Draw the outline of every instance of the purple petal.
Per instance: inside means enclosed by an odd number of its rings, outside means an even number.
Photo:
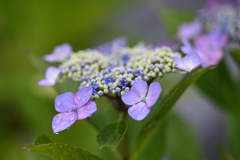
[[[132,86],[131,91],[134,92],[140,96],[138,97],[145,97],[147,92],[147,88],[148,88],[147,84],[144,80],[140,79],[136,79],[132,84]]]
[[[140,98],[141,98],[137,93],[132,91],[129,91],[125,93],[121,96],[122,101],[126,104],[128,105],[132,105],[137,103],[140,102]]]
[[[195,20],[195,21],[188,23],[184,23],[181,25],[180,26],[178,30],[178,37],[181,38],[189,39],[194,37],[198,35],[201,32],[202,28],[202,23],[198,22],[200,21]]]
[[[54,133],[59,133],[59,132],[64,130],[70,127],[77,119],[77,114],[74,112],[69,112],[65,113],[60,113],[55,116],[54,117],[52,121],[52,128]]]
[[[117,38],[112,41],[112,45],[113,49],[116,49],[121,47],[125,47],[127,44],[127,39],[124,37],[119,37]]]
[[[77,107],[79,108],[86,104],[88,102],[92,95],[93,90],[92,86],[87,87],[85,86],[86,87],[81,87],[80,89],[76,94],[74,100],[76,104]]]
[[[150,113],[151,109],[147,107],[146,103],[141,102],[137,104],[130,107],[129,106],[128,113],[134,120],[140,121],[142,120]]]
[[[182,59],[175,57],[174,58],[175,61],[177,65],[176,67],[182,70],[184,70],[188,72],[190,72],[200,66],[202,62],[198,54],[196,53],[190,53],[192,54],[188,54]]]
[[[38,85],[45,86],[50,86],[55,85],[55,81],[46,79],[42,79],[44,80],[40,80],[38,83]]]
[[[57,78],[60,72],[60,68],[53,67],[49,67],[46,71],[45,75],[46,79],[53,80],[54,82]]]
[[[71,111],[73,106],[75,106],[74,99],[75,96],[74,93],[70,92],[66,92],[66,93],[60,95],[55,98],[55,110],[59,112],[64,112]]]
[[[182,52],[186,54],[189,54],[194,52],[193,46],[191,44],[187,39],[181,39],[182,42],[184,46],[181,47]]]
[[[226,41],[225,36],[221,34],[220,36],[218,32],[212,32],[208,34],[207,34],[197,37],[194,41],[196,49],[202,61],[202,67],[204,68],[210,65],[216,65],[220,62],[223,57],[223,50],[222,48]]]
[[[189,69],[191,71],[195,69],[201,65],[201,63],[202,63],[200,58],[198,54],[196,53],[192,53],[187,55],[183,58],[183,62]]]
[[[150,84],[148,92],[146,99],[146,103],[148,108],[152,107],[156,102],[159,96],[162,91],[162,88],[159,82],[154,82]]]
[[[71,53],[72,52],[72,48],[71,45],[70,45],[66,43],[63,44],[55,47],[53,52],[52,54],[44,55],[44,60],[50,62],[61,62],[65,60]]]
[[[81,107],[77,110],[78,120],[83,119],[84,119],[90,116],[96,111],[97,111],[97,107],[95,102],[93,101],[89,101],[88,103]]]

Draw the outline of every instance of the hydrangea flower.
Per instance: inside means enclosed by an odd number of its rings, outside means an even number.
[[[201,64],[202,63],[200,58],[198,54],[195,52],[193,53],[187,54],[183,59],[176,57],[174,57],[174,59],[176,63],[176,67],[182,70],[184,70],[188,72],[190,72],[195,69],[199,67]]]
[[[121,96],[122,101],[126,104],[128,105],[132,105],[132,106],[128,108],[128,114],[135,120],[140,121],[144,119],[150,112],[151,111],[151,107],[155,104],[162,90],[162,88],[159,82],[154,82],[150,84],[149,89],[147,83],[141,79],[137,79],[132,83],[132,87],[131,90],[125,93]],[[147,96],[146,94],[147,92]]]
[[[201,59],[202,63],[202,67],[204,68],[211,65],[216,65],[220,62],[223,57],[223,48],[227,42],[228,41],[228,37],[224,34],[221,33],[217,31],[215,31],[196,37],[194,40],[195,49],[199,55]]]
[[[221,60],[223,56],[223,48],[226,44],[228,40],[228,39],[227,35],[217,30],[212,31],[212,32],[205,34],[199,36],[194,39],[194,46],[192,46],[188,40],[182,40],[184,46],[180,47],[184,54],[191,54],[191,56],[184,57],[182,60],[178,58],[174,58],[176,63],[177,63],[177,68],[181,69],[185,68],[187,72],[192,71],[183,66],[188,62],[190,66],[186,65],[184,66],[187,66],[194,69],[195,68],[194,66],[198,67],[197,66],[198,62],[198,56],[194,53],[198,54],[200,58],[202,63],[202,67],[205,68],[211,65],[217,65]],[[192,58],[192,61],[188,60]]]
[[[62,62],[71,54],[72,50],[71,44],[70,46],[68,43],[64,43],[64,44],[57,46],[54,48],[53,53],[45,55],[44,56],[44,60],[48,62]]]
[[[55,102],[55,110],[62,113],[60,113],[55,116],[54,117],[52,121],[52,126],[53,132],[57,134],[58,133],[70,127],[77,120],[79,120],[84,119],[90,116],[97,110],[96,103],[93,101],[88,101],[91,97],[93,89],[92,86],[87,87],[85,86],[86,87],[81,87],[79,91],[75,94],[71,92],[67,92],[56,97]]]
[[[50,86],[55,85],[57,79],[59,74],[60,74],[60,66],[59,68],[53,67],[49,67],[46,71],[45,75],[46,79],[43,79],[38,82],[38,85],[45,86]]]
[[[200,31],[201,33],[202,27],[202,23],[197,20],[194,21],[189,23],[184,23],[181,25],[180,26],[178,29],[178,34],[177,34],[179,38],[189,39],[194,37],[198,35],[199,35]]]

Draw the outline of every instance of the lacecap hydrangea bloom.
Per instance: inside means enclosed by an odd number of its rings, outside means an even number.
[[[182,60],[185,68],[175,67],[180,65],[179,59],[175,61],[175,57],[179,54],[172,51],[170,47],[140,43],[133,47],[128,47],[127,44],[126,39],[121,37],[103,45],[88,49],[76,52],[66,53],[66,47],[60,46],[64,51],[58,50],[51,55],[60,61],[58,57],[65,53],[64,59],[61,56],[61,64],[59,64],[59,72],[52,75],[55,75],[54,80],[51,79],[51,85],[69,79],[75,82],[79,82],[79,90],[76,94],[69,92],[59,95],[55,100],[55,108],[59,113],[53,118],[52,127],[55,134],[70,127],[75,121],[89,117],[97,110],[97,106],[94,101],[96,99],[102,96],[106,96],[109,100],[118,102],[122,100],[122,103],[114,103],[116,109],[120,112],[128,112],[133,119],[139,121],[144,119],[150,112],[152,107],[155,103],[160,95],[162,88],[159,82],[152,82],[157,78],[163,77],[167,73],[178,73],[178,68],[188,71],[191,71],[199,66],[201,62],[197,61],[195,56]],[[43,85],[41,82],[40,80],[39,85]],[[50,80],[47,75],[47,80]]]

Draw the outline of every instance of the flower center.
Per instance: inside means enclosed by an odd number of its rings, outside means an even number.
[[[141,100],[139,101],[146,103],[146,98],[145,97],[141,97]]]
[[[74,105],[73,107],[72,105],[72,111],[76,111],[77,109],[78,108]]]

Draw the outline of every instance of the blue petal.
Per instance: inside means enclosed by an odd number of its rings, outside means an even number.
[[[150,84],[148,92],[146,99],[147,107],[149,108],[153,106],[156,102],[162,91],[162,88],[159,82],[154,82]]]
[[[83,86],[85,87],[81,87],[79,91],[77,92],[75,97],[74,100],[75,102],[77,107],[79,108],[86,104],[91,97],[92,96],[93,88],[92,86],[86,87],[88,86]]]
[[[121,96],[122,101],[126,104],[128,105],[132,105],[137,103],[140,102],[140,98],[138,94],[135,92],[129,91],[125,93]]]
[[[59,112],[65,112],[70,111],[72,110],[72,106],[74,106],[75,105],[74,100],[74,95],[75,97],[74,93],[70,92],[66,92],[66,93],[60,95],[55,98],[55,110]]]
[[[76,112],[68,112],[64,113],[60,113],[55,116],[54,117],[52,121],[52,128],[54,133],[59,133],[59,132],[64,130],[68,128],[77,120],[77,116]]]
[[[78,120],[87,118],[88,117],[92,115],[93,113],[97,111],[97,107],[95,102],[93,101],[89,101],[88,103],[81,107],[77,110]]]
[[[143,103],[141,102],[137,104],[130,107],[129,106],[128,113],[134,120],[140,121],[142,120],[150,113],[151,109],[147,107],[146,103]]]
[[[141,97],[145,97],[147,92],[147,88],[148,88],[147,84],[144,80],[140,79],[136,79],[132,84],[132,86],[131,91],[132,91],[138,94],[140,98]]]

